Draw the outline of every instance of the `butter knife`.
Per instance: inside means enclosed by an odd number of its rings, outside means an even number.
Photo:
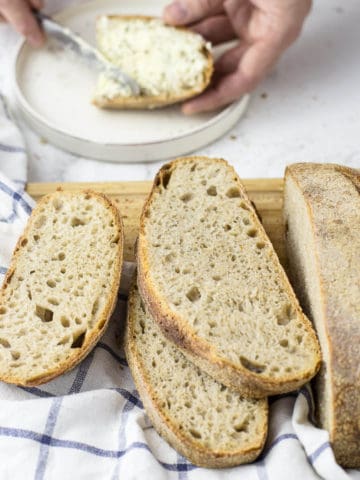
[[[104,72],[108,76],[122,85],[126,85],[130,90],[132,95],[136,96],[140,95],[141,90],[139,84],[131,77],[125,73],[118,67],[110,62],[95,48],[85,41],[79,36],[66,27],[65,27],[54,20],[50,17],[38,11],[34,11],[33,13],[47,34],[54,38],[73,51],[90,66],[100,72]]]

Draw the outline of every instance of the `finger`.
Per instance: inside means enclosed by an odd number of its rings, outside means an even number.
[[[224,9],[227,15],[230,20],[232,25],[235,32],[239,37],[243,37],[247,29],[248,23],[251,15],[251,11],[252,7],[250,2],[245,2],[237,0],[224,0]]]
[[[42,0],[29,0],[32,7],[38,10],[42,9],[44,6],[44,1]]]
[[[2,9],[2,14],[7,21],[13,25],[16,30],[27,38],[30,44],[36,47],[41,46],[44,42],[45,38],[37,21],[33,15],[28,4],[21,0],[7,0]]]
[[[172,25],[183,25],[193,23],[210,16],[217,15],[223,12],[223,0],[175,0],[164,9],[163,16],[164,21]]]
[[[272,41],[268,39],[265,41],[259,41],[250,46],[244,53],[241,59],[240,65],[239,67],[245,76],[246,77],[252,79],[252,81],[256,83],[266,75],[266,74],[276,62],[283,50],[283,46],[276,41],[276,39]]]
[[[232,40],[236,37],[235,33],[229,20],[225,15],[219,15],[217,16],[213,16],[199,22],[191,26],[191,30],[192,30],[200,34],[215,45]]]
[[[241,42],[234,47],[226,51],[215,63],[215,70],[218,74],[222,75],[231,73],[237,70],[240,60],[244,53],[248,47],[247,43]]]

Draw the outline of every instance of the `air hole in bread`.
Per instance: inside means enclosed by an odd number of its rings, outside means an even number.
[[[45,307],[39,306],[41,305],[36,305],[35,314],[40,318],[42,322],[51,322],[53,319],[53,311]]]
[[[248,421],[246,420],[244,421],[236,424],[235,423],[233,427],[236,432],[238,433],[243,432],[247,432],[248,430]]]
[[[197,166],[196,164],[193,164],[190,170],[192,172],[194,172],[196,170]]]
[[[20,356],[20,352],[16,351],[11,351],[11,355],[13,360],[15,360],[15,361],[19,359],[21,355]]]
[[[59,301],[59,300],[53,297],[49,297],[51,298],[48,298],[48,301],[51,305],[58,306],[60,302]]]
[[[146,333],[145,332],[145,324],[143,320],[140,320],[139,324],[140,324],[142,334]]]
[[[21,240],[20,244],[22,247],[26,246],[28,242],[27,238],[25,238]]]
[[[162,186],[166,189],[169,184],[171,176],[171,172],[167,170],[166,170],[162,172],[161,173],[161,182]]]
[[[175,268],[175,273],[179,274],[180,272],[180,268],[178,267]]]
[[[11,346],[11,345],[8,340],[7,340],[4,338],[0,338],[0,345],[4,347],[5,348],[10,348]]]
[[[239,206],[240,206],[241,209],[248,211],[250,210],[248,206],[247,206],[245,202],[241,202]]]
[[[36,243],[40,238],[40,236],[38,235],[34,235],[33,238]]]
[[[46,221],[46,216],[44,215],[42,215],[35,221],[34,226],[35,228],[39,229],[44,226],[44,225]]]
[[[188,430],[190,431],[189,432],[193,437],[197,439],[201,439],[202,438],[200,432],[192,428]]]
[[[77,217],[73,217],[71,220],[71,226],[74,227],[82,226],[86,224],[87,223],[83,220]]]
[[[248,226],[250,224],[250,220],[247,218],[243,218],[243,220],[242,220],[244,225]]]
[[[81,348],[83,345],[85,339],[86,331],[86,330],[83,331],[73,335],[73,341],[71,345],[71,348]]]
[[[253,238],[257,236],[257,230],[254,228],[249,229],[247,232],[246,232],[249,237]]]
[[[77,325],[81,325],[82,322],[80,318],[78,317],[75,318],[75,322]]]
[[[64,252],[60,252],[58,255],[58,257],[59,261],[63,261],[65,258],[65,254]]]
[[[297,335],[299,336],[296,336],[297,343],[300,344],[302,343],[303,337],[301,335]]]
[[[94,301],[91,313],[94,316],[98,312],[100,304],[99,300],[98,298]]]
[[[177,256],[172,252],[168,254],[164,257],[165,262],[168,263],[172,261],[172,259],[173,259]]]
[[[198,301],[201,297],[201,294],[198,288],[199,287],[194,286],[187,292],[186,296],[190,302],[194,302]]]
[[[7,311],[6,307],[1,306],[0,309],[0,315],[2,315],[6,313]]]
[[[293,309],[292,309],[291,305],[286,305],[281,313],[277,315],[277,324],[283,326],[287,325],[292,319],[294,315]]]
[[[187,203],[191,200],[193,199],[193,194],[191,193],[187,193],[183,194],[180,198],[181,201],[185,203]]]
[[[70,326],[70,322],[68,318],[64,316],[62,316],[60,320],[61,323],[64,328],[68,328]]]
[[[211,320],[208,322],[209,327],[211,328],[215,328],[217,325],[217,323],[215,321]]]
[[[217,190],[216,186],[210,186],[207,190],[207,194],[210,196],[217,196]]]
[[[226,224],[223,226],[224,231],[228,231],[231,230],[232,227],[230,226],[232,225]]]
[[[56,344],[59,345],[63,345],[67,344],[70,340],[70,336],[68,335],[66,336],[65,336]]]
[[[55,198],[53,201],[53,206],[56,211],[60,211],[62,209],[63,205],[62,201],[58,200],[60,199]]]
[[[184,404],[186,408],[191,408],[192,404],[190,401],[186,401]]]
[[[240,196],[240,190],[236,187],[232,187],[226,192],[226,196],[229,198],[239,198]]]
[[[152,363],[152,367],[156,367],[156,362],[153,358]]]
[[[240,361],[243,367],[252,372],[255,373],[259,374],[263,372],[266,368],[265,366],[258,363],[256,363],[250,360],[245,357],[241,356],[240,359]]]
[[[284,347],[284,348],[288,347],[289,343],[287,339],[281,339],[279,342],[280,346]]]
[[[264,248],[265,247],[265,243],[261,241],[260,241],[256,243],[256,248],[260,250]]]
[[[46,282],[49,287],[52,288],[56,287],[56,282],[53,280],[47,280],[47,282]]]

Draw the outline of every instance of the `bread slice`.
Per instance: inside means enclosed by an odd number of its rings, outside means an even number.
[[[317,402],[317,411],[321,426],[328,430],[337,461],[345,467],[360,468],[360,263],[360,171],[331,164],[296,164],[288,167],[285,176],[284,215],[287,228],[287,247],[294,287],[298,294],[304,308],[314,322],[318,334],[323,356],[323,364],[315,383]]]
[[[138,243],[139,288],[146,305],[166,335],[189,355],[194,363],[220,382],[251,397],[260,397],[294,390],[314,376],[320,365],[320,354],[317,339],[309,321],[304,315],[272,246],[236,173],[224,160],[201,157],[190,157],[177,160],[162,167],[155,179],[153,188],[142,213]]]
[[[213,70],[213,61],[209,46],[201,36],[187,29],[165,25],[160,18],[141,16],[133,16],[103,15],[97,19],[97,42],[99,50],[112,62],[137,81],[141,88],[141,96],[133,97],[129,89],[119,84],[105,74],[100,74],[93,101],[98,107],[120,109],[143,109],[160,107],[182,101],[201,93],[209,84]]]
[[[156,430],[178,451],[196,465],[211,468],[229,467],[253,461],[261,452],[266,438],[268,409],[266,400],[246,399],[217,382],[189,362],[179,350],[165,338],[154,320],[146,313],[136,286],[134,286],[129,299],[125,344],[127,359],[138,390],[147,412]]]
[[[32,212],[26,228],[15,249],[12,260],[0,292],[0,380],[21,385],[37,385],[48,381],[72,368],[86,356],[104,331],[116,302],[121,270],[123,249],[123,226],[117,209],[104,195],[90,191],[75,193],[59,191],[43,198]]]

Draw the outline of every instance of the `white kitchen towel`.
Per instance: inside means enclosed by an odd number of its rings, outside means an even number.
[[[219,479],[266,480],[309,480],[321,478],[332,480],[360,479],[360,471],[345,471],[336,464],[326,432],[313,427],[313,406],[309,387],[304,387],[298,392],[270,399],[270,418],[268,439],[263,454],[255,463],[224,470],[211,470],[195,467],[162,440],[151,426],[135,387],[125,358],[121,342],[126,310],[126,296],[133,266],[126,263],[117,307],[106,333],[91,353],[72,371],[40,387],[18,387],[0,382],[0,480],[49,479],[54,480],[81,479],[162,480],[215,480]],[[17,184],[0,175],[0,274],[4,274],[9,263],[12,249],[35,203]]]
[[[18,184],[23,185],[27,177],[27,157],[23,138],[11,114],[8,102],[2,92],[0,90],[0,171],[5,174]]]

